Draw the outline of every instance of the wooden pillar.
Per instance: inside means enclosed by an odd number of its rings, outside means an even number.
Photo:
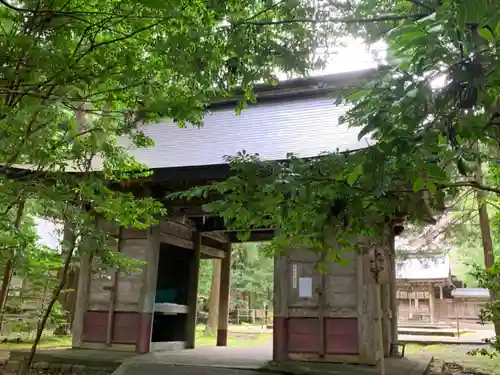
[[[439,296],[441,300],[444,298],[443,287],[443,286],[441,283],[439,286]]]
[[[381,304],[383,315],[382,319],[383,329],[383,342],[384,354],[387,358],[390,355],[392,338],[391,337],[391,305],[390,284],[380,284],[381,294]]]
[[[115,324],[115,311],[117,296],[118,287],[119,271],[119,267],[114,267],[112,274],[112,288],[110,292],[109,304],[108,313],[108,317],[106,333],[106,344],[109,348],[112,344],[112,340],[114,332]],[[123,236],[122,233],[123,228],[121,226],[118,231],[118,238],[117,245],[114,251],[121,252],[121,245]]]
[[[389,289],[390,297],[391,321],[391,328],[390,332],[391,336],[391,344],[390,355],[397,355],[399,351],[398,340],[398,320],[399,316],[397,294],[397,286],[396,263],[395,240],[394,228],[391,228],[388,239],[389,253],[390,277],[390,285]]]
[[[411,294],[413,293],[413,289],[410,287],[408,287],[408,296],[407,294],[408,302],[408,318],[409,320],[412,316],[412,301]]]
[[[287,344],[287,328],[288,306],[288,264],[287,257],[285,256],[276,255],[274,259],[274,273],[273,308],[274,312],[273,321],[273,361],[284,361],[288,359]]]
[[[225,246],[226,257],[221,260],[221,269],[220,286],[219,299],[219,311],[218,320],[217,341],[216,346],[227,346],[228,329],[229,307],[230,277],[231,279],[231,244],[229,241]]]
[[[91,241],[85,241],[82,245],[83,247],[80,259],[78,278],[75,312],[74,313],[72,331],[72,348],[82,348],[83,336],[86,312],[88,308],[89,293],[92,256],[92,250],[86,246]]]
[[[375,312],[377,305],[376,297],[377,293],[375,288],[378,287],[371,280],[370,271],[369,256],[359,254],[356,258],[357,268],[356,266],[357,278],[357,304],[358,326],[359,355],[362,363],[367,364],[376,364],[382,348],[379,348],[379,340],[375,340],[378,336],[377,331],[377,316]]]
[[[202,239],[201,231],[197,230],[193,234],[194,251],[191,259],[189,283],[188,288],[188,310],[186,326],[186,349],[194,349],[195,345],[196,333],[197,309],[198,295],[198,287],[200,263]]]
[[[139,326],[140,328],[135,350],[139,353],[146,353],[150,351],[152,329],[156,291],[160,245],[160,225],[155,225],[150,228],[147,235],[146,263],[143,269],[143,282],[141,290],[141,297],[139,311],[140,315]]]
[[[430,318],[430,322],[433,323],[435,322],[435,289],[433,284],[431,283],[429,286],[429,302]]]

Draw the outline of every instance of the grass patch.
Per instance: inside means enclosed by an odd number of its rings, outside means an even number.
[[[408,344],[406,347],[406,351],[409,355],[419,353],[427,353],[439,358],[447,362],[455,363],[463,367],[472,369],[476,371],[492,375],[500,375],[499,361],[498,358],[490,359],[492,358],[481,356],[471,356],[466,353],[474,349],[474,346],[462,345],[446,345],[442,344],[438,345],[424,345]]]
[[[47,348],[66,347],[70,347],[72,343],[71,336],[46,336],[42,337],[38,346],[40,348]],[[33,342],[27,340],[19,343],[6,343],[0,344],[0,349],[20,349],[31,348]]]
[[[470,337],[474,336],[474,333],[472,332],[462,332],[459,337],[463,338],[464,337]]]
[[[228,342],[228,346],[247,346],[260,345],[270,341],[272,338],[272,334],[233,334],[229,331]],[[58,348],[71,347],[72,341],[70,336],[54,336],[48,335],[41,338],[38,348]],[[216,335],[210,335],[208,336],[204,335],[205,326],[198,326],[196,330],[196,345],[203,346],[216,346]],[[12,342],[0,344],[0,350],[21,349],[31,348],[33,341],[27,340],[19,343]]]
[[[229,332],[227,345],[231,347],[238,346],[252,346],[261,345],[269,342],[272,338],[272,334],[255,334],[233,335]],[[196,345],[203,346],[216,346],[216,335],[205,336],[202,330],[198,331],[197,329],[196,336]]]

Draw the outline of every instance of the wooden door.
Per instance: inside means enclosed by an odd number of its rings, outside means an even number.
[[[289,354],[298,354],[305,356],[304,359],[334,355],[355,355],[359,352],[356,289],[356,268],[354,263],[345,265],[329,264],[325,273],[320,273],[315,267],[317,259],[316,255],[303,252],[298,254],[291,254],[289,261],[289,281],[287,335],[287,349]]]

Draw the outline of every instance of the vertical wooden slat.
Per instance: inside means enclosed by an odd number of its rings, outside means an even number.
[[[327,336],[326,327],[325,317],[326,303],[326,286],[325,273],[320,266],[320,282],[318,294],[318,309],[319,329],[320,333],[319,338],[320,342],[319,343],[319,354],[320,358],[324,357],[326,352],[326,334]],[[324,251],[319,258],[320,265],[323,266],[321,263],[325,262],[326,253]]]
[[[80,348],[83,342],[84,324],[85,316],[88,309],[91,265],[93,249],[89,249],[90,242],[86,240],[83,245],[84,246],[83,251],[80,256],[77,290],[75,313],[74,312],[72,331],[72,348]]]
[[[375,328],[375,322],[374,309],[376,308],[375,291],[372,284],[368,282],[369,274],[369,267],[366,255],[358,254],[356,259],[357,281],[357,300],[359,351],[360,362],[367,364],[376,364],[376,349],[377,345],[374,340]]]
[[[435,319],[435,289],[433,284],[431,283],[429,286],[429,302],[430,318],[430,322],[433,323],[434,323]]]
[[[224,244],[226,253],[226,257],[222,259],[219,297],[219,314],[218,319],[217,342],[217,346],[227,346],[228,327],[229,309],[229,294],[230,290],[231,268],[231,242]]]
[[[391,341],[392,343],[391,335],[391,299],[390,284],[380,284],[381,294],[381,302],[383,329],[383,344],[384,356],[389,357],[391,349]]]
[[[398,318],[399,314],[398,312],[397,289],[396,266],[395,239],[394,228],[391,226],[388,236],[389,258],[388,264],[390,265],[389,276],[390,274],[390,285],[389,289],[390,295],[391,323],[391,346],[390,355],[397,355],[399,350],[398,345]]]
[[[289,274],[288,265],[289,267],[287,256],[281,255],[276,255],[274,259],[274,279],[273,302],[274,306],[273,329],[273,361],[283,361],[288,358],[287,347],[287,328],[288,306],[288,280]]]
[[[118,282],[119,270],[116,266],[113,271],[112,278],[112,288],[110,292],[110,298],[109,303],[107,323],[106,336],[106,345],[111,347],[114,327],[114,322],[116,301]],[[123,229],[120,225],[118,232],[118,242],[115,251],[119,252],[121,251],[122,235]]]
[[[196,230],[193,234],[194,252],[191,260],[188,295],[188,312],[186,326],[186,349],[194,349],[195,345],[197,310],[198,288],[199,275],[202,239],[200,230]]]
[[[378,317],[377,321],[378,333],[379,347],[381,351],[381,354],[379,362],[379,375],[385,375],[385,370],[384,347],[383,320],[382,299],[381,292],[382,288],[382,284],[375,285],[376,291],[376,308]]]
[[[146,253],[146,264],[143,268],[143,277],[139,310],[139,333],[136,345],[136,352],[143,353],[149,352],[150,348],[152,329],[157,280],[160,245],[160,229],[159,225],[154,225],[148,230],[146,246],[144,250]]]

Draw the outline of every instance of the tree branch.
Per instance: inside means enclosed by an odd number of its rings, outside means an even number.
[[[500,195],[500,189],[488,186],[485,185],[473,180],[469,180],[471,181],[464,181],[450,184],[445,186],[446,187],[470,187],[485,191],[492,192],[496,194]]]
[[[13,5],[5,0],[0,0],[0,4],[2,4],[12,10],[19,12],[39,14],[49,13],[53,15],[68,16],[80,14],[81,15],[111,15],[118,16],[120,15],[108,12],[100,12],[78,11],[64,11],[52,9],[37,9],[23,8]],[[68,5],[66,4],[64,7]]]
[[[435,12],[435,9],[428,5],[423,3],[423,2],[416,0],[406,0],[413,4],[419,7],[421,7],[428,10],[432,12]]]
[[[252,21],[237,23],[233,24],[233,26],[237,26],[241,24],[241,23],[249,25],[265,26],[268,25],[278,25],[296,23],[311,23],[315,24],[328,23],[343,23],[347,24],[362,23],[370,23],[391,21],[410,20],[418,20],[424,18],[428,16],[433,13],[428,12],[426,13],[419,13],[411,15],[390,15],[375,17],[356,19],[358,18],[332,18],[324,20],[310,19],[296,19],[280,20],[272,21],[274,20],[262,21]]]
[[[280,0],[274,4],[260,11],[246,19],[242,24],[249,22],[264,14],[269,11],[278,7],[286,1],[287,0]]]

